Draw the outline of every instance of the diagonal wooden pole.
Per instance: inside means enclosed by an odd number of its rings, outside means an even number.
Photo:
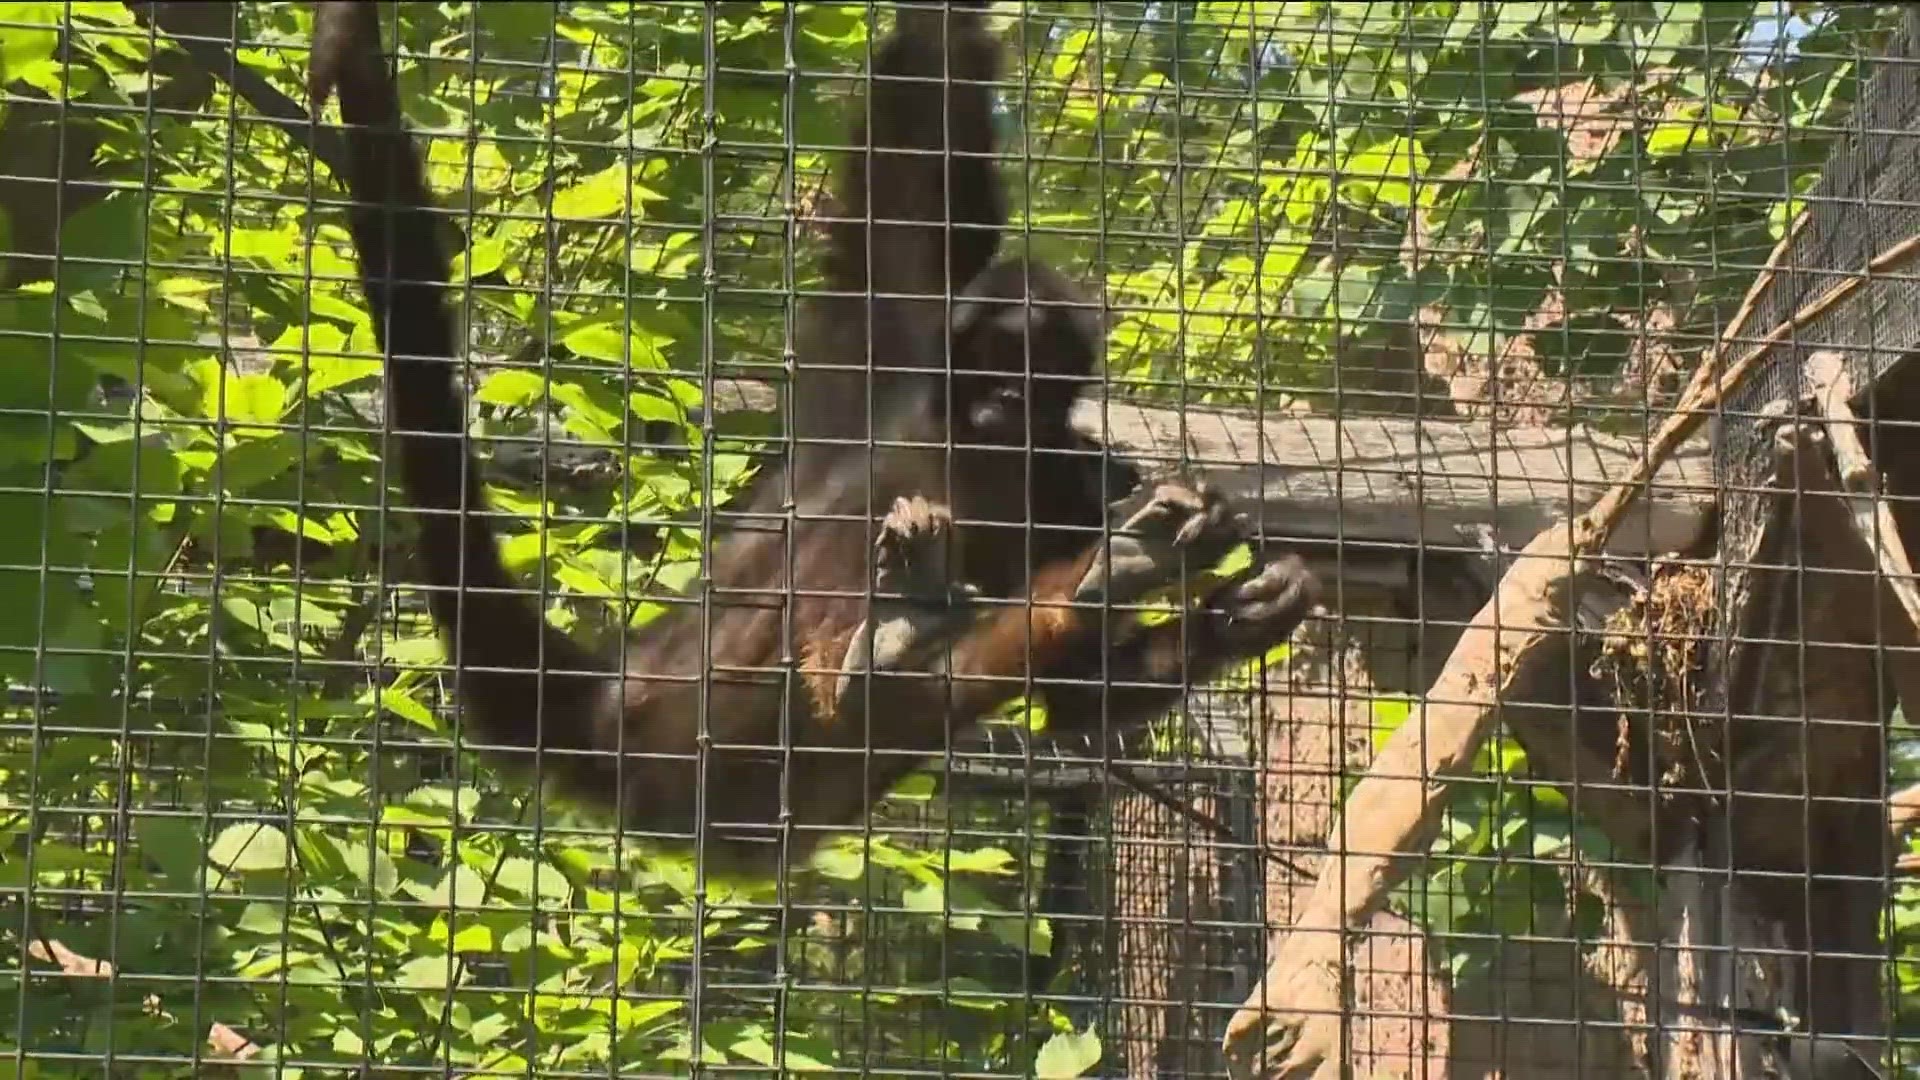
[[[1704,363],[1652,439],[1634,472],[1602,497],[1588,512],[1542,533],[1526,546],[1458,643],[1416,717],[1399,726],[1351,794],[1330,834],[1328,858],[1297,923],[1283,938],[1262,981],[1231,1020],[1222,1045],[1234,1080],[1300,1080],[1340,1075],[1347,934],[1370,919],[1405,874],[1409,861],[1432,845],[1450,780],[1463,775],[1495,722],[1502,693],[1544,657],[1540,646],[1564,636],[1574,583],[1667,458],[1687,440],[1723,399],[1760,367],[1775,345],[1844,302],[1873,277],[1904,266],[1920,252],[1920,237],[1910,237],[1874,257],[1860,273],[1827,289],[1721,369],[1726,356],[1806,220],[1804,214],[1774,248],[1709,362]]]

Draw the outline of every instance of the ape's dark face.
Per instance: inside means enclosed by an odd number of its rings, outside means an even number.
[[[1005,260],[989,268],[971,284],[956,309],[952,336],[954,376],[952,394],[955,419],[965,425],[964,435],[977,442],[1004,445],[1058,443],[1068,430],[1071,408],[1085,382],[1093,377],[1103,346],[1100,322],[1081,292],[1064,276],[1043,265],[1020,260]]]

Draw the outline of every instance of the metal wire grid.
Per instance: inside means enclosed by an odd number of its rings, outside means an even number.
[[[151,639],[77,640],[38,586],[9,714],[15,922],[14,1055],[46,1072],[377,1063],[393,1074],[530,1067],[550,1076],[675,1071],[703,1052],[717,1071],[754,1071],[777,1055],[899,1075],[950,1069],[1017,1074],[1060,1032],[1097,1031],[1102,1075],[1214,1075],[1225,1012],[1263,965],[1263,938],[1286,918],[1284,874],[1248,849],[1312,806],[1300,776],[1336,781],[1354,764],[1352,706],[1389,681],[1334,662],[1290,697],[1238,691],[1198,700],[1186,712],[1210,737],[1154,777],[1177,802],[1204,806],[1242,839],[1224,844],[1143,796],[1031,770],[1058,747],[984,747],[958,757],[945,799],[884,809],[874,831],[957,851],[984,840],[1036,871],[980,886],[1029,933],[1044,918],[1062,955],[1043,959],[895,877],[853,893],[819,881],[786,897],[813,906],[812,922],[717,886],[683,891],[658,868],[624,878],[646,903],[601,927],[617,888],[602,864],[564,901],[542,891],[541,843],[606,849],[605,827],[543,807],[538,830],[526,824],[523,790],[446,753],[443,703],[416,679],[375,689],[420,637],[401,552],[377,546],[352,575],[324,564],[358,545],[319,537],[332,512],[385,507],[377,487],[344,498],[321,481],[382,425],[377,381],[281,434],[328,451],[303,478],[258,496],[151,488],[166,467],[143,453],[118,463],[102,429],[83,455],[62,446],[71,419],[105,429],[127,400],[155,397],[170,357],[215,355],[243,379],[282,370],[259,326],[288,321],[274,288],[306,294],[328,269],[259,249],[272,227],[329,196],[323,176],[222,90],[192,109],[45,90],[44,70],[7,67],[9,122],[30,115],[64,152],[94,123],[149,131],[153,154],[115,159],[112,183],[84,178],[73,156],[43,174],[0,165],[0,178],[46,211],[10,221],[15,264],[57,268],[94,292],[112,276],[216,280],[191,335],[154,322],[140,336],[88,333],[83,297],[44,327],[6,326],[17,348],[46,350],[47,394],[3,401],[7,423],[45,435],[37,481],[4,486],[30,533],[6,548],[8,569],[127,603],[143,581],[172,599]],[[580,357],[526,354],[524,296],[563,314],[618,302],[707,393],[693,424],[654,423],[624,442],[668,462],[704,450],[687,430],[744,439],[767,431],[767,408],[731,408],[730,374],[778,384],[810,253],[804,215],[820,184],[816,147],[835,144],[866,51],[836,38],[864,11],[775,12],[724,4],[700,16],[619,4],[555,12],[520,4],[539,35],[454,33],[430,61],[414,37],[408,57],[492,91],[466,94],[474,118],[593,102],[531,135],[494,125],[435,178],[464,228],[535,224],[547,249],[507,284],[473,281],[462,301],[478,360],[559,380],[605,373]],[[1195,248],[1227,280],[1232,255],[1272,239],[1231,234],[1205,251],[1203,223],[1250,185],[1299,175],[1281,139],[1242,166],[1231,153],[1242,132],[1298,130],[1298,111],[1329,102],[1355,117],[1410,114],[1405,102],[1343,84],[1312,93],[1266,85],[1300,32],[1328,53],[1359,55],[1383,36],[1414,50],[1440,32],[1419,19],[1266,23],[1254,5],[1230,5],[1219,20],[1172,19],[1163,5],[1114,4],[1098,17],[1068,5],[1032,5],[1014,36],[1007,167],[1024,236],[1053,259],[1122,285]],[[1565,370],[1527,398],[1483,341],[1451,347],[1488,371],[1477,392],[1343,356],[1310,386],[1294,328],[1348,320],[1342,308],[1249,317],[1212,297],[1114,287],[1109,309],[1154,331],[1115,337],[1112,382],[1172,406],[1319,391],[1350,415],[1452,406],[1473,416],[1594,403],[1596,381]],[[1485,896],[1432,879],[1398,960],[1360,955],[1356,1049],[1385,1071],[1418,1074],[1453,1050],[1453,1069],[1472,1068],[1476,1025],[1551,981],[1538,969],[1510,974],[1486,1009],[1432,992],[1437,953],[1509,937],[1504,929],[1449,936],[1434,907]],[[606,231],[553,219],[550,189],[527,189],[537,211],[478,210],[475,195],[547,153],[598,164],[626,152],[601,121],[623,116],[649,132],[647,185],[697,175],[692,194],[617,214],[628,252],[621,274],[570,278],[564,257]],[[103,491],[236,518],[185,536],[167,560],[66,560],[52,513]],[[491,430],[493,474],[565,505],[579,488],[622,486],[620,454],[580,445],[562,413],[529,434]],[[1124,107],[1070,55],[1077,44],[1108,65],[1153,69],[1163,83],[1123,105],[1165,138],[1154,147],[1077,139],[1066,118],[1075,107]],[[1380,668],[1382,649],[1444,650],[1450,627],[1417,568],[1409,614],[1341,609],[1337,635]],[[60,12],[56,73],[156,36],[78,4]],[[1334,216],[1317,223],[1316,253],[1361,260],[1402,246],[1407,223]],[[685,551],[646,535],[662,522],[644,513],[601,518],[611,540],[643,563]],[[252,5],[240,41],[300,64],[298,24]],[[1893,103],[1842,130],[1853,151],[1900,171],[1879,139],[1907,128]],[[1751,178],[1744,198],[1784,200],[1796,156],[1834,130],[1788,131],[1780,175]],[[226,228],[197,260],[153,251],[163,207],[177,235],[210,220]],[[1345,535],[1337,522],[1329,545],[1343,568],[1406,557],[1405,545]],[[1763,251],[1711,249],[1693,289],[1757,272]],[[354,618],[380,639],[343,658],[296,644]],[[102,397],[80,402],[65,393],[74,342],[94,344]],[[235,421],[176,414],[143,418],[136,433],[231,432]],[[14,66],[44,24],[0,11]],[[1836,64],[1861,60],[1874,45],[1867,22],[1827,47]],[[1095,202],[1097,227],[1051,225],[1045,208]],[[1642,253],[1596,260],[1659,294]],[[129,183],[165,198],[138,221],[119,217]],[[1335,744],[1332,758],[1310,763],[1274,729]],[[778,47],[728,62],[757,19]],[[1712,329],[1695,317],[1666,336],[1697,353]],[[36,237],[85,202],[94,228]],[[1537,110],[1574,128],[1593,116],[1562,99]],[[1545,877],[1560,866],[1501,850],[1494,860]],[[1496,139],[1528,129],[1509,109],[1484,123]],[[330,729],[348,700],[366,722],[343,737]],[[1583,6],[1548,14],[1582,26],[1599,19]],[[1500,191],[1577,189],[1568,176]],[[1754,527],[1758,511],[1734,509],[1727,532]],[[1382,178],[1328,165],[1325,181]],[[1225,46],[1242,24],[1254,33],[1246,53]],[[642,279],[660,291],[643,307],[630,286]],[[1820,192],[1880,190],[1830,178]],[[1764,302],[1790,311],[1808,288]],[[328,777],[327,754],[358,764]],[[301,723],[263,732],[274,712]],[[720,910],[736,924],[698,930]]]

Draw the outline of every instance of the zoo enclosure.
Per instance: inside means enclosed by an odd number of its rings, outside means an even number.
[[[0,582],[8,704],[13,1053],[45,1071],[294,1064],[515,1072],[773,1066],[1201,1076],[1325,841],[1342,780],[1373,754],[1371,729],[1404,725],[1514,550],[1624,474],[1770,261],[1777,272],[1741,331],[1756,336],[1900,237],[1906,101],[1894,15],[1875,5],[1197,5],[1003,5],[1009,174],[1024,242],[1106,288],[1109,375],[1082,410],[1127,455],[1208,467],[1334,583],[1332,614],[1273,664],[1197,701],[1156,738],[1108,750],[1161,798],[1116,781],[1088,754],[1002,724],[887,809],[876,848],[765,887],[715,887],[459,756],[401,544],[386,534],[379,388],[319,134],[296,113],[308,26],[299,6],[37,4],[0,11],[5,285]],[[699,523],[776,434],[791,302],[804,293],[821,148],[838,145],[872,32],[864,5],[403,5],[399,6],[408,115],[434,134],[431,179],[464,230],[463,309],[498,507],[523,516],[508,554],[577,627],[644,619],[647,592],[697,581]],[[1770,753],[1773,839],[1762,874],[1789,890],[1837,892],[1850,912],[1836,964],[1885,974],[1880,995],[1772,994],[1823,1030],[1880,1032],[1870,1050],[1896,1050],[1903,932],[1861,927],[1889,907],[1880,791],[1909,767],[1874,741],[1897,695],[1870,692],[1904,643],[1867,563],[1765,632],[1736,619],[1783,535],[1798,579],[1859,554],[1773,522],[1774,435],[1755,420],[1786,386],[1777,368],[1726,403],[1727,458],[1715,469],[1696,445],[1671,463],[1613,545],[1615,587],[1646,591],[1644,623],[1616,626],[1598,689],[1571,663],[1511,697],[1493,767],[1391,913],[1368,916],[1344,1038],[1376,1072],[1596,1072],[1651,1043],[1607,963],[1658,936],[1625,918],[1629,880],[1677,823],[1594,807],[1697,794],[1665,748],[1718,736],[1634,719],[1768,717],[1808,745],[1837,745],[1809,722],[1857,718],[1816,799],[1790,794],[1816,774],[1802,752]],[[1789,685],[1737,702],[1739,653],[1826,643],[1820,658],[1761,666],[1834,675],[1835,702]],[[1900,303],[1878,300],[1806,338],[1890,355],[1906,348]],[[1600,768],[1568,749],[1569,705],[1614,718],[1625,749]],[[1674,551],[1719,557],[1713,575],[1630,561]],[[1801,956],[1816,920],[1806,904],[1772,921]],[[1717,548],[1702,549],[1719,479],[1733,494]],[[1875,404],[1877,463],[1898,418]],[[1805,239],[1768,258],[1806,205]]]

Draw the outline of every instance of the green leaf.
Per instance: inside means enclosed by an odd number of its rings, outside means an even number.
[[[268,345],[268,352],[276,358],[288,361],[296,370],[315,354],[336,354],[346,351],[347,335],[345,331],[329,323],[314,323],[290,325]]]
[[[1698,122],[1686,120],[1672,120],[1659,125],[1647,136],[1646,151],[1651,158],[1662,158],[1676,156],[1692,148],[1696,136],[1702,130]]]
[[[1431,170],[1432,160],[1419,140],[1395,135],[1386,141],[1375,144],[1349,157],[1342,179],[1341,192],[1365,205],[1377,202],[1399,207],[1412,206],[1415,187]]]
[[[623,163],[607,167],[556,193],[552,201],[551,214],[556,219],[595,219],[623,213],[628,207],[628,196],[631,191],[633,217],[640,217],[645,202],[657,200],[663,196],[639,184],[637,172]]]
[[[1675,117],[1659,124],[1647,137],[1646,148],[1648,156],[1655,158],[1673,157],[1698,149],[1727,143],[1738,130],[1741,118],[1740,111],[1726,104],[1716,103],[1706,107],[1691,105],[1681,109]]]
[[[257,520],[271,525],[285,532],[325,544],[334,544],[349,540],[350,536],[337,533],[322,523],[283,507],[272,507],[263,509]]]
[[[814,871],[828,878],[843,881],[853,881],[861,879],[866,874],[866,860],[860,852],[852,847],[850,842],[839,842],[829,845],[823,845],[814,852],[808,864]]]
[[[20,78],[30,66],[51,59],[59,41],[58,29],[64,21],[63,4],[52,2],[9,3],[0,8],[0,19],[9,25],[0,30],[0,87]]]
[[[584,442],[605,445],[617,445],[619,440],[614,433],[622,421],[621,417],[599,405],[579,383],[554,383],[549,390],[552,399],[566,406],[564,426],[566,430]]]
[[[1225,237],[1237,236],[1247,231],[1256,219],[1256,212],[1252,203],[1245,199],[1230,199],[1225,201],[1217,212],[1202,226],[1202,235]]]
[[[1039,916],[995,917],[989,921],[988,929],[994,939],[1009,947],[1020,950],[1034,956],[1047,957],[1052,955],[1053,943],[1053,932],[1050,920]]]
[[[821,1058],[830,1056],[830,1052],[815,1047],[815,1052],[819,1058],[800,1049],[810,1043],[805,1037],[790,1033],[782,1040],[781,1052],[777,1054],[771,1042],[761,1031],[754,1030],[731,1044],[728,1049],[734,1055],[761,1066],[799,1072],[823,1071],[833,1068]]]
[[[144,191],[116,191],[100,201],[73,213],[60,227],[60,243],[63,257],[105,260],[130,266],[139,263],[146,254],[147,235]],[[117,271],[119,267],[90,266],[75,275],[82,280]],[[0,10],[10,12],[12,5],[4,5]]]
[[[235,422],[271,423],[280,419],[284,412],[287,398],[286,387],[277,380],[266,374],[246,374],[230,381],[225,400],[228,418]]]
[[[1804,198],[1796,196],[1790,199],[1773,202],[1768,213],[1768,230],[1770,238],[1777,241],[1785,235],[1792,223],[1801,213],[1808,203]]]
[[[679,1000],[633,1001],[623,996],[615,1000],[616,1023],[623,1034],[641,1031],[678,1012],[685,1006],[685,1002]]]
[[[441,727],[439,720],[428,708],[409,694],[394,685],[380,688],[378,695],[379,705],[388,712],[430,732],[438,732]]]
[[[454,260],[450,282],[457,284],[475,278],[482,278],[499,270],[505,262],[507,246],[504,240],[495,236],[477,240]]]
[[[937,791],[938,779],[926,771],[916,771],[903,778],[887,795],[887,799],[918,802],[930,800]]]
[[[305,395],[312,396],[380,377],[384,365],[379,359],[339,356],[314,356],[309,359],[302,391]],[[327,324],[314,324],[316,329]]]
[[[416,957],[402,965],[395,974],[395,982],[410,989],[423,990],[445,990],[450,984],[450,978],[461,966],[458,960],[450,956]]]
[[[288,926],[288,912],[283,905],[264,902],[254,902],[246,905],[234,925],[240,930],[266,937],[277,938]]]
[[[473,8],[471,18],[491,36],[497,36],[502,43],[517,42],[528,48],[533,47],[529,43],[537,41],[554,30],[557,11],[551,4],[529,0],[499,0]]]
[[[485,924],[476,922],[464,926],[454,934],[448,944],[449,951],[455,953],[469,953],[492,954],[498,950],[499,946],[492,928]]]
[[[570,897],[571,889],[568,879],[558,870],[549,866],[542,866],[529,858],[509,857],[500,861],[495,880],[499,887],[529,898],[537,896],[549,901],[563,903]]]
[[[612,363],[624,362],[627,336],[611,324],[597,323],[575,329],[563,337],[562,343],[566,348],[580,356]]]
[[[432,892],[430,902],[443,907],[454,907],[469,911],[479,909],[487,899],[487,882],[475,871],[463,864],[456,866],[438,882]]]
[[[476,390],[475,397],[480,402],[503,407],[524,408],[538,403],[546,393],[547,382],[535,372],[518,369],[506,369],[491,372]]]
[[[652,370],[665,370],[668,366],[661,346],[665,339],[638,329],[628,332],[613,324],[596,323],[576,329],[561,339],[566,348],[581,356],[615,364],[625,364],[637,369]]]
[[[140,855],[158,866],[162,875],[170,882],[183,886],[188,882],[195,880],[200,865],[202,834],[198,821],[178,816],[140,816],[135,819],[134,828]]]
[[[1251,567],[1253,555],[1251,545],[1247,543],[1241,543],[1230,549],[1212,569],[1212,573],[1222,578],[1231,577]]]
[[[224,418],[235,424],[275,423],[283,416],[287,406],[287,388],[277,379],[262,373],[242,374],[228,369],[217,359],[205,359],[192,364],[189,372],[202,388],[201,407],[203,416],[210,418]]]
[[[289,869],[290,848],[286,834],[275,826],[264,823],[236,823],[222,830],[209,848],[208,859],[214,864],[234,873],[277,871]]]
[[[1013,855],[1003,849],[995,847],[988,847],[967,851],[952,851],[947,858],[947,868],[954,873],[972,873],[1001,875],[1013,873],[1016,865]]]
[[[0,682],[10,677],[26,684],[43,676],[36,661],[36,649],[54,644],[50,640],[67,619],[74,600],[71,589],[49,580],[43,589],[38,571],[30,569],[0,569],[0,610],[14,614],[0,621]],[[12,546],[6,532],[37,539],[37,534],[29,531],[41,518],[37,497],[29,496],[15,500],[0,493],[0,520],[8,521],[11,529],[0,531],[0,551]],[[6,509],[34,502],[20,518],[5,517]],[[32,563],[35,557],[21,557],[17,561]]]
[[[205,470],[211,480],[216,474],[223,490],[230,495],[245,494],[253,488],[283,474],[299,460],[301,447],[295,431],[254,431],[267,436],[230,444],[225,451],[206,463]],[[182,464],[192,464],[194,459],[188,454],[180,454]],[[222,519],[233,520],[230,512]]]
[[[1058,83],[1064,83],[1070,80],[1079,66],[1092,41],[1092,31],[1084,28],[1072,32],[1062,39],[1057,47],[1051,68],[1053,80]]]
[[[125,438],[95,445],[85,459],[76,464],[62,477],[61,486],[67,489],[130,494],[136,492],[147,499],[178,494],[182,484],[182,471],[178,458],[169,448],[151,437],[138,443]],[[126,425],[125,429],[130,435],[133,425]],[[123,509],[127,503],[118,501]]]
[[[214,258],[223,262],[229,259],[260,264],[263,268],[293,270],[298,264],[300,236],[291,229],[266,229],[234,228],[223,235],[215,234],[208,237],[208,251]]]
[[[662,421],[682,425],[686,424],[685,408],[671,398],[648,389],[639,389],[629,395],[629,410],[633,417],[645,421]]]
[[[343,863],[351,874],[381,897],[391,896],[398,888],[400,883],[399,870],[392,857],[377,845],[367,845],[334,837],[333,842]]]
[[[50,459],[60,461],[71,460],[78,448],[74,434],[77,424],[51,423],[47,417],[10,415],[0,417],[0,469],[21,465],[39,465]]]
[[[1035,1061],[1035,1076],[1041,1080],[1066,1080],[1083,1075],[1100,1062],[1102,1049],[1098,1035],[1090,1028],[1084,1032],[1057,1032],[1040,1050]]]
[[[54,304],[47,296],[26,294],[0,295],[0,330],[8,331],[5,362],[0,362],[0,408],[26,410],[44,414],[54,407],[63,411],[84,408],[94,383],[94,375],[85,364],[70,360],[71,343],[62,341],[54,348]],[[109,328],[101,327],[93,332],[107,332]],[[67,330],[74,329],[62,316]]]
[[[416,788],[409,792],[404,801],[404,805],[424,812],[439,812],[445,815],[441,820],[451,821],[451,816],[456,809],[462,818],[471,819],[478,809],[480,796],[473,788],[464,786],[452,787],[441,784],[429,784]]]
[[[945,905],[946,893],[943,885],[938,880],[919,885],[904,892],[901,898],[902,905],[906,910],[923,914],[940,914]]]

